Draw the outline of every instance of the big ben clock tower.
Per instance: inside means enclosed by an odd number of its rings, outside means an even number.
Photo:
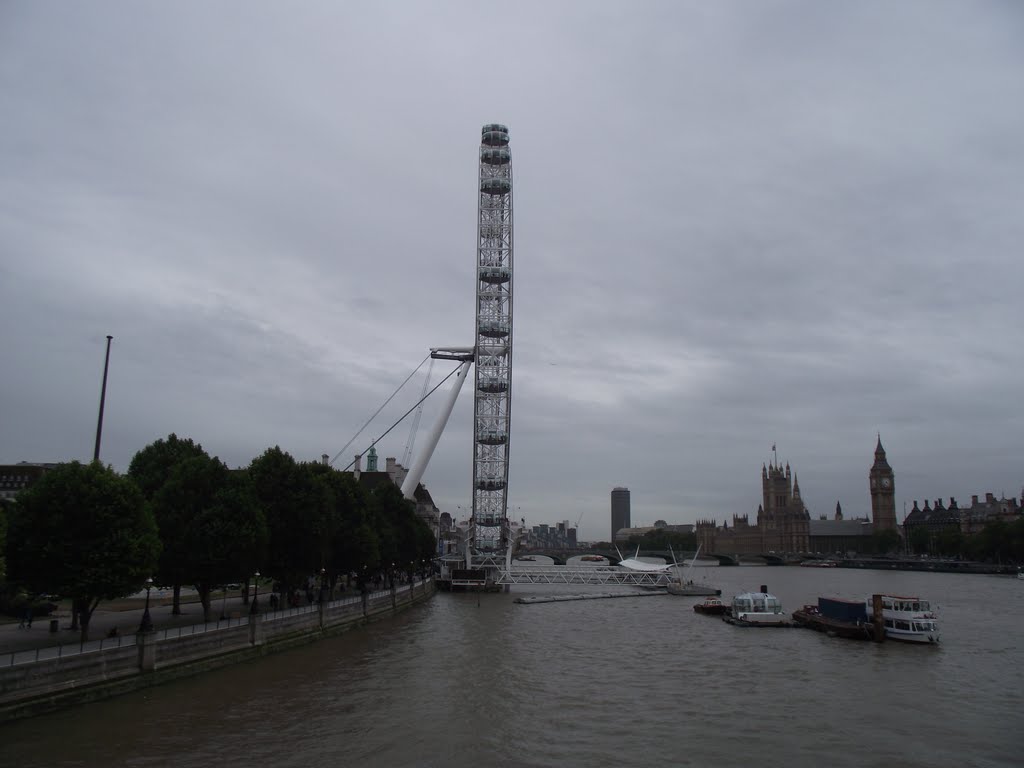
[[[879,436],[875,452],[875,461],[869,472],[869,479],[871,496],[873,527],[875,532],[890,530],[897,531],[895,500],[894,477],[893,471],[886,459],[885,451],[881,444]]]

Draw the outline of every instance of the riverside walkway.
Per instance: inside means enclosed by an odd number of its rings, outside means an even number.
[[[88,642],[79,642],[79,633],[66,628],[65,619],[52,620],[34,621],[32,627],[21,627],[19,622],[6,622],[0,629],[0,722],[112,696],[277,652],[387,618],[430,597],[437,591],[432,577],[366,593],[354,590],[324,595],[325,599],[275,610],[260,596],[258,613],[246,610],[241,597],[214,600],[211,611],[219,620],[204,623],[200,604],[191,602],[184,615],[174,616],[170,605],[149,603],[153,631],[138,632],[146,602],[118,601],[95,611]]]
[[[26,651],[47,649],[57,646],[72,646],[80,643],[80,630],[70,628],[71,617],[68,611],[57,610],[50,616],[35,616],[30,627],[22,627],[20,619],[0,616],[0,667],[10,665],[12,653],[20,657]],[[144,596],[102,602],[93,613],[89,628],[89,644],[117,645],[119,639],[132,638],[140,628],[146,602]],[[182,594],[180,615],[173,615],[171,597],[151,596],[150,617],[155,631],[178,629],[204,624],[203,607],[195,594]],[[211,601],[211,626],[222,616],[236,621],[249,615],[250,606],[237,591],[226,599],[220,594]],[[360,593],[354,589],[336,591],[328,600],[336,600],[360,597]],[[262,614],[271,611],[270,596],[260,592],[257,603]],[[58,621],[56,633],[50,630],[53,620]],[[112,630],[116,630],[116,637],[110,637]]]

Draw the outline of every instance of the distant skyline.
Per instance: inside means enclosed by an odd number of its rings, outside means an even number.
[[[113,1],[58,5],[15,0],[0,5],[0,319],[4,328],[0,385],[0,463],[91,459],[107,333],[113,336],[101,458],[123,472],[136,451],[171,432],[194,439],[234,468],[276,445],[303,461],[337,453],[434,346],[471,344],[473,339],[477,153],[480,126],[491,121],[509,125],[515,184],[515,323],[509,515],[533,523],[580,520],[580,539],[605,538],[613,486],[630,488],[632,524],[753,515],[761,498],[760,469],[774,454],[793,468],[811,516],[870,514],[868,475],[878,432],[894,469],[898,518],[918,499],[1022,494],[1024,463],[1020,337],[1024,180],[1024,5],[991,0],[830,3],[791,0],[514,3],[499,7],[469,2],[170,4]],[[466,387],[422,481],[441,509],[456,515],[471,503],[471,388]],[[423,369],[335,463],[342,468],[412,406],[423,389]],[[378,455],[401,458],[410,439],[408,420],[378,443]],[[437,414],[436,395],[423,409],[416,450]],[[455,366],[436,362],[433,383]]]

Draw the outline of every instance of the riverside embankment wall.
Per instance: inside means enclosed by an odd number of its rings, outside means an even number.
[[[0,722],[108,697],[297,646],[380,619],[432,597],[437,590],[433,578],[416,583],[336,601],[217,622],[137,634],[117,640],[48,648],[11,654],[0,668]]]

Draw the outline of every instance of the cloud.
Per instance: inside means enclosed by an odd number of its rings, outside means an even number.
[[[1011,5],[759,3],[517,3],[500,11],[473,3],[358,5],[306,4],[301,15],[266,5],[187,7],[102,2],[60,10],[28,3],[5,7],[0,25],[0,162],[0,313],[6,333],[0,461],[91,457],[106,333],[114,335],[103,456],[121,470],[143,445],[172,431],[192,437],[233,465],[243,465],[274,443],[304,459],[336,454],[433,346],[473,342],[477,132],[492,119],[510,124],[515,180],[515,338],[510,503],[533,523],[582,518],[582,538],[604,538],[612,486],[631,487],[634,521],[720,519],[757,510],[760,469],[774,441],[796,470],[811,513],[868,512],[867,473],[879,431],[896,472],[898,500],[1017,490],[1021,483],[1018,334],[1022,187],[1021,16]],[[467,387],[423,480],[448,511],[470,501],[472,405]],[[380,434],[412,406],[422,389],[422,370],[348,451]],[[405,421],[377,447],[400,458],[412,441]],[[419,423],[425,431],[438,407],[428,400]]]

